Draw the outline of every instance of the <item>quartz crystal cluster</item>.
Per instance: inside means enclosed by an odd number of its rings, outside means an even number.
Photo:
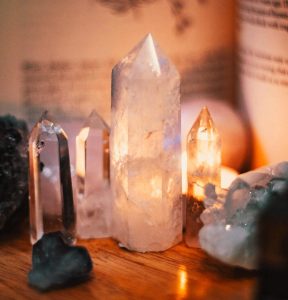
[[[181,241],[182,231],[181,178],[180,121],[180,99],[179,90],[180,80],[178,72],[173,65],[162,53],[150,34],[112,69],[112,113],[111,136],[111,171],[112,189],[114,193],[113,216],[113,234],[126,248],[143,252],[148,251],[162,251]]]
[[[30,220],[31,242],[34,244],[44,233],[56,231],[61,231],[69,243],[73,242],[75,237],[75,227],[76,221],[71,180],[70,162],[67,135],[60,125],[51,120],[46,111],[32,129],[29,140],[29,182],[30,214]]]
[[[110,168],[109,147],[109,139],[110,129],[103,119],[94,110],[90,115],[76,138],[76,163],[77,185],[77,235],[82,238],[99,238],[108,237],[110,234],[111,208]]]
[[[288,176],[288,162],[281,162],[281,163],[252,171],[240,175],[233,181],[228,191],[215,192],[215,187],[212,185],[206,185],[206,198],[204,202],[206,208],[200,217],[204,224],[199,234],[201,247],[211,255],[226,263],[249,269],[253,269],[257,268],[258,252],[258,245],[257,241],[258,231],[258,221],[261,214],[271,202],[281,198],[281,194],[283,190],[287,190]]]

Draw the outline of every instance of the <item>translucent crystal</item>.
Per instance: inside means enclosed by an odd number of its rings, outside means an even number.
[[[129,249],[140,251],[159,251],[167,249],[181,240],[182,230],[181,175],[180,124],[179,74],[175,68],[156,46],[150,34],[145,37],[143,41],[115,66],[112,73],[112,114],[111,137],[111,169],[112,189],[114,193],[114,204],[113,229],[114,237]]]
[[[203,198],[203,188],[207,183],[211,183],[217,186],[221,185],[220,184],[221,152],[221,142],[220,137],[206,106],[201,111],[198,117],[187,136],[187,166],[188,188],[188,195],[198,198]]]
[[[77,235],[82,238],[99,238],[109,236],[110,232],[111,208],[110,169],[109,148],[109,135],[110,131],[108,126],[102,118],[94,111],[90,115],[76,138],[76,162],[77,184]]]
[[[70,243],[74,242],[75,234],[75,214],[72,189],[68,143],[67,137],[61,126],[51,120],[46,111],[32,129],[29,140],[29,185],[31,242],[33,244],[42,237],[43,233],[55,231],[61,231]]]
[[[204,209],[204,205],[202,201],[204,197],[204,187],[209,183],[220,186],[221,154],[221,143],[219,135],[208,110],[205,106],[201,111],[198,117],[187,136],[187,176],[188,188],[186,200],[186,224],[185,241],[188,246],[193,247],[199,246],[198,241],[198,233],[202,225],[200,218],[200,216]]]
[[[243,267],[249,269],[253,269],[257,268],[258,254],[258,246],[257,242],[258,234],[258,222],[260,214],[270,205],[274,206],[275,201],[279,201],[283,192],[288,189],[288,162],[281,163],[242,174],[236,178],[224,196],[217,194],[207,193],[207,197],[204,202],[206,208],[201,216],[204,226],[200,231],[199,236],[201,247],[211,255],[224,262],[230,264]]]

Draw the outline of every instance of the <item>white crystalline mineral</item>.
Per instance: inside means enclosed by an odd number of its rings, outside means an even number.
[[[225,195],[216,194],[214,186],[210,185],[206,187],[206,193],[207,197],[204,202],[206,208],[202,214],[201,219],[204,225],[199,234],[200,243],[202,248],[211,255],[224,262],[229,264],[251,269],[257,268],[257,241],[256,237],[257,231],[257,223],[259,214],[270,200],[272,193],[279,192],[283,189],[283,185],[287,184],[288,176],[288,162],[283,162],[278,164],[266,167],[242,174],[236,178]]]
[[[111,206],[111,197],[109,163],[109,136],[110,128],[96,111],[92,111],[78,135],[76,139],[76,155],[77,191],[77,235],[82,238],[101,238],[110,236]]]
[[[143,252],[148,251],[162,251],[180,242],[182,235],[181,176],[180,125],[180,100],[179,89],[180,81],[178,72],[175,68],[154,43],[152,36],[148,34],[143,41],[115,66],[112,73],[112,113],[111,136],[111,171],[112,189],[114,193],[114,207],[113,225],[114,237],[123,244],[126,248]]]

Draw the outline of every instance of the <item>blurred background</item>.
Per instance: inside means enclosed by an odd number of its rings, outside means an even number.
[[[185,120],[182,140],[185,139],[186,132],[192,125],[203,104],[208,103],[215,122],[224,139],[223,164],[242,170],[287,159],[288,141],[285,137],[288,130],[288,125],[286,121],[288,88],[288,39],[287,35],[288,21],[283,16],[288,15],[286,1],[203,0],[51,0],[0,0],[0,114],[11,113],[26,119],[32,124],[37,120],[44,109],[48,109],[52,115],[62,122],[76,121],[70,126],[75,132],[80,128],[75,122],[82,122],[94,108],[110,125],[111,70],[147,33],[151,32],[155,40],[163,51],[177,67],[181,75],[182,83],[182,113]]]

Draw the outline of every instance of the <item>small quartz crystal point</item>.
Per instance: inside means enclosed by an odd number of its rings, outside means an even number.
[[[50,232],[42,236],[42,238],[33,245],[32,258],[32,270],[29,272],[28,277],[29,284],[40,291],[47,291],[51,289],[69,286],[82,282],[88,279],[93,268],[93,264],[90,255],[86,248],[79,246],[71,246],[65,243],[65,239],[61,232]]]
[[[86,122],[76,138],[76,162],[77,184],[77,235],[82,238],[99,238],[108,237],[110,234],[111,208],[110,168],[109,145],[109,139],[110,129],[103,119],[98,115],[96,111],[92,111]]]
[[[58,230],[62,232],[68,243],[75,242],[75,227],[76,221],[71,180],[70,162],[67,136],[60,125],[51,120],[47,112],[44,112],[40,119],[32,129],[29,140],[29,189],[30,211],[30,221],[31,241],[33,245],[45,233]]]
[[[203,199],[204,186],[209,182],[219,187],[220,183],[221,157],[221,142],[219,134],[215,126],[207,107],[205,106],[201,111],[198,117],[187,136],[187,165],[188,195],[198,198],[199,200]]]
[[[111,175],[112,189],[114,193],[113,213],[113,236],[124,246],[129,249],[143,252],[148,251],[162,251],[178,243],[182,237],[181,172],[180,121],[180,95],[179,91],[180,81],[179,74],[174,66],[161,51],[155,43],[152,37],[149,33],[134,49],[113,68],[112,75],[112,112],[111,135]]]
[[[187,176],[188,188],[186,200],[186,226],[185,241],[188,246],[193,247],[198,247],[198,233],[203,224],[200,219],[200,216],[204,209],[203,199],[204,197],[204,188],[206,184],[210,183],[220,187],[221,154],[221,142],[220,137],[209,112],[206,106],[202,108],[202,109],[199,115],[187,136]]]

